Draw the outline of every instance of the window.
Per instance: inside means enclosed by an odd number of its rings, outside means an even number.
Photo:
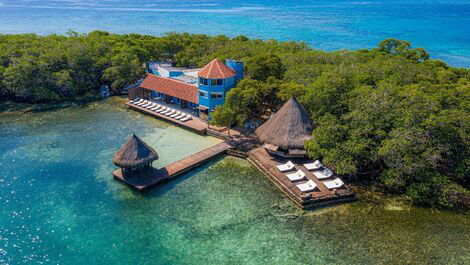
[[[211,98],[214,99],[219,99],[223,98],[223,93],[211,93]]]
[[[199,84],[202,85],[208,85],[208,79],[204,78],[199,78]]]
[[[221,79],[211,79],[211,86],[222,86],[223,82],[223,80]]]
[[[208,97],[208,93],[204,91],[199,91],[199,96],[202,97]]]

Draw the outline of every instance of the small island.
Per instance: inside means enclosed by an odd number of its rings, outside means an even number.
[[[266,41],[244,37],[211,36],[198,34],[170,33],[159,37],[135,34],[119,35],[101,31],[85,34],[71,32],[66,36],[57,35],[41,36],[32,34],[16,35],[0,35],[0,96],[2,101],[36,103],[90,102],[108,87],[111,95],[128,93],[136,99],[149,97],[140,88],[151,89],[150,96],[169,100],[161,94],[172,96],[171,103],[176,107],[161,116],[168,117],[177,125],[191,124],[200,119],[207,122],[196,130],[214,133],[220,137],[237,137],[228,134],[252,133],[293,97],[302,105],[312,122],[311,138],[304,142],[305,154],[313,161],[318,160],[348,184],[373,187],[386,194],[407,196],[414,204],[442,208],[467,208],[470,204],[469,153],[469,126],[470,70],[463,68],[455,68],[435,59],[422,48],[413,48],[409,42],[396,39],[385,39],[375,49],[347,50],[328,52],[316,50],[305,43]],[[182,75],[165,77],[156,75],[154,67],[167,68],[168,75],[180,71]],[[178,95],[153,91],[152,86],[172,88]],[[200,77],[193,74],[208,65]],[[210,90],[212,86],[219,87],[220,91]]]

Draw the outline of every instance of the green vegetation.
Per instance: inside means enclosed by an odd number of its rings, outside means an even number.
[[[389,38],[371,50],[325,52],[314,50],[304,43],[251,40],[243,36],[235,37],[180,34],[171,33],[161,37],[138,35],[116,35],[99,31],[85,34],[71,32],[66,36],[0,35],[0,96],[18,101],[36,102],[67,99],[97,93],[101,84],[108,84],[114,92],[139,79],[143,73],[143,63],[150,60],[171,60],[180,66],[202,66],[214,58],[224,59],[231,58],[242,60],[246,63],[247,77],[228,93],[225,105],[215,110],[213,123],[225,126],[234,123],[242,124],[253,117],[266,118],[292,96],[296,96],[309,112],[315,124],[312,141],[305,144],[310,157],[320,159],[340,174],[357,181],[371,183],[392,194],[407,194],[415,203],[443,207],[470,207],[470,70],[453,68],[440,61],[429,59],[429,54],[422,48],[413,49],[408,42]]]

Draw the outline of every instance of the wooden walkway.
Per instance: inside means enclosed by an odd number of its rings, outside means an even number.
[[[307,181],[302,181],[294,183],[287,178],[286,173],[282,173],[277,169],[276,165],[285,163],[288,160],[277,160],[267,153],[267,152],[262,146],[253,150],[248,153],[248,160],[261,171],[283,192],[301,208],[309,208],[327,205],[335,203],[350,201],[354,200],[354,193],[344,185],[341,189],[331,190],[327,189],[321,180],[317,179],[314,175],[303,166],[303,164],[310,161],[303,159],[290,159],[296,166],[290,173],[294,172],[300,169],[305,173],[308,180],[312,180],[316,183],[318,188],[314,191],[305,193],[300,191],[300,189],[295,185]]]
[[[206,134],[206,132],[208,125],[202,121],[194,118],[188,121],[184,122],[170,118],[170,117],[157,113],[145,108],[126,102],[124,104],[133,109],[152,116],[172,123],[176,125],[190,130],[198,133],[202,135]]]
[[[172,179],[204,163],[213,158],[225,153],[230,147],[226,142],[223,142],[218,144],[183,159],[170,164],[160,169],[151,168],[152,170],[138,176],[127,177],[123,177],[121,169],[117,169],[112,172],[113,176],[117,179],[138,190],[142,191],[147,190],[164,181]]]

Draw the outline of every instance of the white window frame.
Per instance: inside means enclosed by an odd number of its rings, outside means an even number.
[[[211,99],[223,99],[224,97],[224,93],[222,92],[212,92],[210,93]],[[222,97],[219,97],[213,98],[212,95],[219,95]]]
[[[201,90],[199,90],[199,95],[200,97],[209,98],[209,92]],[[203,94],[205,95],[201,95],[201,93]]]

